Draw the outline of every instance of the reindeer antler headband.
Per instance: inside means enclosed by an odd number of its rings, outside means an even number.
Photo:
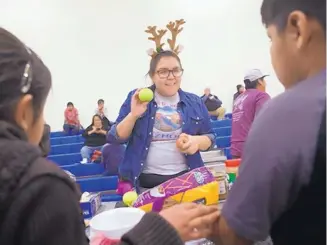
[[[170,47],[170,50],[178,55],[181,51],[182,51],[183,47],[182,45],[177,45],[176,47],[176,38],[179,33],[183,30],[183,27],[180,27],[185,23],[184,19],[181,19],[174,22],[171,21],[166,25],[167,29],[161,29],[157,30],[157,26],[148,26],[146,31],[145,32],[150,34],[153,36],[148,37],[148,40],[154,41],[155,43],[155,49],[149,49],[147,53],[148,53],[152,58],[155,57],[158,53],[163,51],[162,47],[166,44],[161,42],[162,37],[166,34],[168,28],[172,35],[171,39],[167,39],[167,41]]]

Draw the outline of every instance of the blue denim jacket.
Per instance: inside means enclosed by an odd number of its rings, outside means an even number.
[[[121,144],[127,143],[124,160],[119,168],[119,173],[122,178],[130,180],[135,187],[138,187],[138,178],[142,172],[152,138],[152,135],[157,107],[157,103],[153,100],[149,103],[146,112],[137,120],[131,135],[128,139],[120,139],[117,134],[116,127],[130,112],[131,99],[135,91],[135,89],[128,94],[127,98],[121,107],[117,120],[115,125],[112,126],[108,134],[108,143]],[[207,135],[211,140],[213,146],[215,141],[215,135],[211,126],[209,114],[201,98],[194,94],[186,92],[179,90],[180,101],[178,104],[178,111],[181,115],[183,124],[182,128],[182,132],[191,135]],[[204,165],[200,153],[196,152],[195,154],[189,155],[185,154],[187,164],[190,170],[200,167]],[[163,159],[158,159],[158,163],[165,160]],[[154,90],[155,86],[151,86],[150,89]]]

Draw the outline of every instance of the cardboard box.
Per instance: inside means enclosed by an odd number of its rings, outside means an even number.
[[[80,202],[80,204],[83,214],[84,219],[90,219],[94,216],[95,216],[101,205],[101,194],[99,193],[90,193],[88,197],[87,198],[83,198]]]

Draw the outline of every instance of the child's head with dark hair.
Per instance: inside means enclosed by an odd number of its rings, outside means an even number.
[[[97,128],[102,128],[102,118],[98,115],[94,115],[92,118],[92,123],[91,125]]]
[[[0,121],[5,121],[18,126],[24,130],[30,142],[38,146],[41,139],[44,127],[44,120],[43,113],[46,100],[51,87],[51,75],[48,69],[34,52],[27,47],[16,37],[5,29],[0,28]]]
[[[245,88],[246,90],[251,89],[257,89],[261,91],[266,91],[266,83],[264,79],[264,76],[263,78],[257,79],[252,81],[248,79],[246,79],[244,80]]]
[[[73,110],[74,106],[75,105],[71,102],[68,102],[67,105],[67,109],[69,110]]]
[[[298,82],[306,79],[322,70],[326,68],[326,0],[263,0],[261,9],[262,23],[266,26],[268,34],[271,40],[271,53],[272,63],[279,79],[285,88],[289,88]]]
[[[244,86],[240,84],[239,83],[236,87],[238,93],[243,93],[244,91]]]
[[[166,51],[157,52],[159,53],[151,59],[150,66],[148,73],[156,87],[156,89],[161,95],[166,96],[172,96],[177,93],[177,92],[180,87],[181,79],[183,72],[182,65],[180,59],[177,54],[168,50]]]
[[[98,109],[103,109],[104,105],[104,100],[103,99],[99,99],[97,103],[98,105]]]

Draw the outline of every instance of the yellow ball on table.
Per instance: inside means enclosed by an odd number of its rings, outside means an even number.
[[[126,192],[123,196],[123,203],[128,206],[129,206],[129,207],[133,205],[133,203],[137,200],[138,196],[136,192],[134,191],[128,191],[130,192]]]

